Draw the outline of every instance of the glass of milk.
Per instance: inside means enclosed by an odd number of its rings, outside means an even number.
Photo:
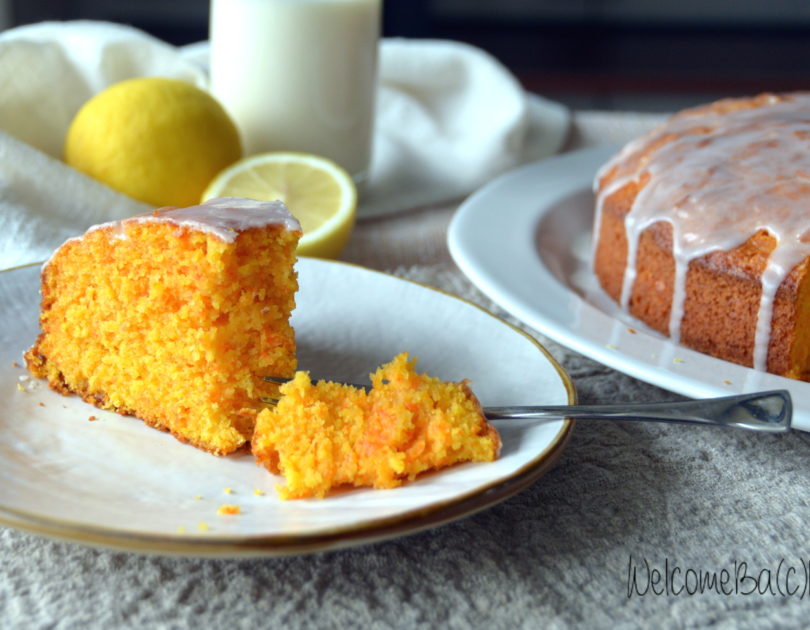
[[[320,155],[332,159],[348,171],[359,184],[365,179],[370,165],[376,83],[377,53],[381,16],[381,0],[211,0],[210,30],[211,52],[211,88],[214,95],[230,113],[240,129],[247,155],[269,151],[298,151]]]

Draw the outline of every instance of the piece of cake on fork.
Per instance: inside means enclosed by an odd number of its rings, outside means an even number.
[[[489,462],[497,458],[501,445],[500,437],[483,413],[482,407],[466,381],[448,382],[415,371],[415,361],[402,353],[371,375],[372,386],[370,390],[330,381],[311,382],[307,372],[297,372],[295,378],[281,387],[281,397],[276,406],[262,411],[258,418],[251,446],[258,463],[273,473],[284,475],[286,484],[278,488],[281,498],[324,497],[331,489],[343,486],[394,488],[426,472],[439,470],[465,462]]]
[[[136,417],[206,451],[221,455],[235,451],[250,439],[263,396],[273,395],[276,386],[263,380],[266,375],[291,376],[296,368],[294,332],[289,321],[298,284],[294,267],[300,225],[283,204],[225,197],[187,208],[161,208],[151,213],[92,227],[83,236],[65,242],[42,268],[40,335],[25,357],[32,374],[47,379],[51,388],[65,394],[74,393],[98,407]]]

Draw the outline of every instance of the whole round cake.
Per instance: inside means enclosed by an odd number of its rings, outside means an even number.
[[[602,287],[621,307],[654,329],[687,346],[710,355],[791,378],[810,380],[810,281],[806,275],[810,250],[810,93],[778,95],[767,94],[745,99],[727,99],[684,111],[624,147],[597,173],[593,266]]]

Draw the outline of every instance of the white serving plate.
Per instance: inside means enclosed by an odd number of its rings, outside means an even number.
[[[794,428],[810,431],[810,384],[766,373],[705,355],[676,344],[620,310],[598,286],[590,267],[594,199],[591,186],[597,169],[616,151],[616,147],[603,147],[568,153],[522,167],[493,181],[466,200],[453,217],[448,234],[448,244],[453,259],[474,284],[504,309],[552,339],[598,361],[640,379],[678,393],[697,398],[774,389],[788,389],[794,401]]]

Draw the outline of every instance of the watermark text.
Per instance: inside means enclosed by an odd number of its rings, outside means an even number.
[[[646,558],[637,559],[629,556],[626,579],[627,597],[662,596],[687,596],[710,593],[727,596],[736,595],[750,595],[805,598],[810,596],[810,562],[802,557],[794,560],[779,559],[770,566],[755,567],[744,561],[734,561],[725,566],[711,569],[682,566],[669,558],[656,562],[651,562]]]

